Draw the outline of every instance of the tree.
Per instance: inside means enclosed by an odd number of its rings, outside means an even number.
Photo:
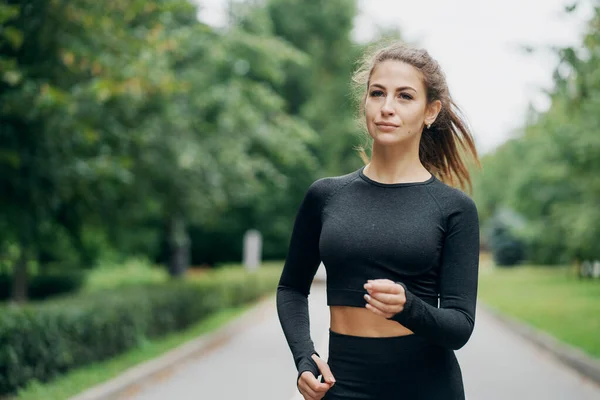
[[[600,61],[600,8],[596,7],[581,49],[569,48],[557,49],[560,60],[554,72],[554,88],[549,93],[551,105],[547,111],[534,116],[524,128],[522,136],[506,144],[484,160],[484,173],[478,179],[478,203],[486,215],[490,215],[498,206],[508,206],[525,216],[528,221],[524,234],[528,243],[529,259],[539,263],[562,263],[577,259],[598,257],[597,239],[600,235],[600,213],[597,206],[600,195],[600,186],[597,176],[600,171],[600,121],[597,110],[600,105],[600,77],[597,73]]]

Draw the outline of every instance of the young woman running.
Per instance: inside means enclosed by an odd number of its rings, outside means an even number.
[[[319,179],[310,186],[297,213],[286,260],[277,291],[278,315],[298,371],[297,386],[305,399],[426,400],[457,400],[465,398],[461,370],[454,353],[468,341],[474,328],[479,258],[479,226],[476,206],[470,197],[453,186],[471,186],[466,157],[478,163],[474,140],[449,93],[445,77],[439,65],[425,50],[394,44],[375,52],[356,72],[354,81],[364,90],[360,110],[370,138],[371,156],[360,150],[366,165],[346,175]],[[313,278],[322,260],[327,271],[327,304],[330,310],[329,353],[327,363],[317,354],[310,336],[307,298]]]

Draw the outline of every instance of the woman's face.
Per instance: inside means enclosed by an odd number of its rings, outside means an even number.
[[[440,101],[434,102],[428,108],[426,94],[421,73],[416,68],[406,63],[394,60],[387,60],[377,65],[374,69],[370,78],[365,106],[367,127],[370,135],[376,142],[386,145],[392,145],[415,139],[419,140],[424,125],[433,122],[439,111]]]

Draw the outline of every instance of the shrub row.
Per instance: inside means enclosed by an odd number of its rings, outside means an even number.
[[[33,379],[44,382],[71,369],[109,358],[141,344],[148,339],[159,337],[167,333],[183,329],[218,310],[250,302],[275,289],[280,272],[279,268],[264,268],[252,274],[238,268],[214,271],[197,281],[172,282],[100,292],[86,295],[82,294],[20,307],[6,306],[0,310],[0,394],[12,393]]]

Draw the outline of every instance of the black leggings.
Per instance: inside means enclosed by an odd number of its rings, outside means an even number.
[[[352,399],[369,400],[464,400],[465,398],[460,367],[453,351],[427,342],[416,335],[382,338],[351,336],[334,332],[329,330],[329,352],[328,363],[336,381],[335,385],[326,393],[325,400],[348,400]]]

